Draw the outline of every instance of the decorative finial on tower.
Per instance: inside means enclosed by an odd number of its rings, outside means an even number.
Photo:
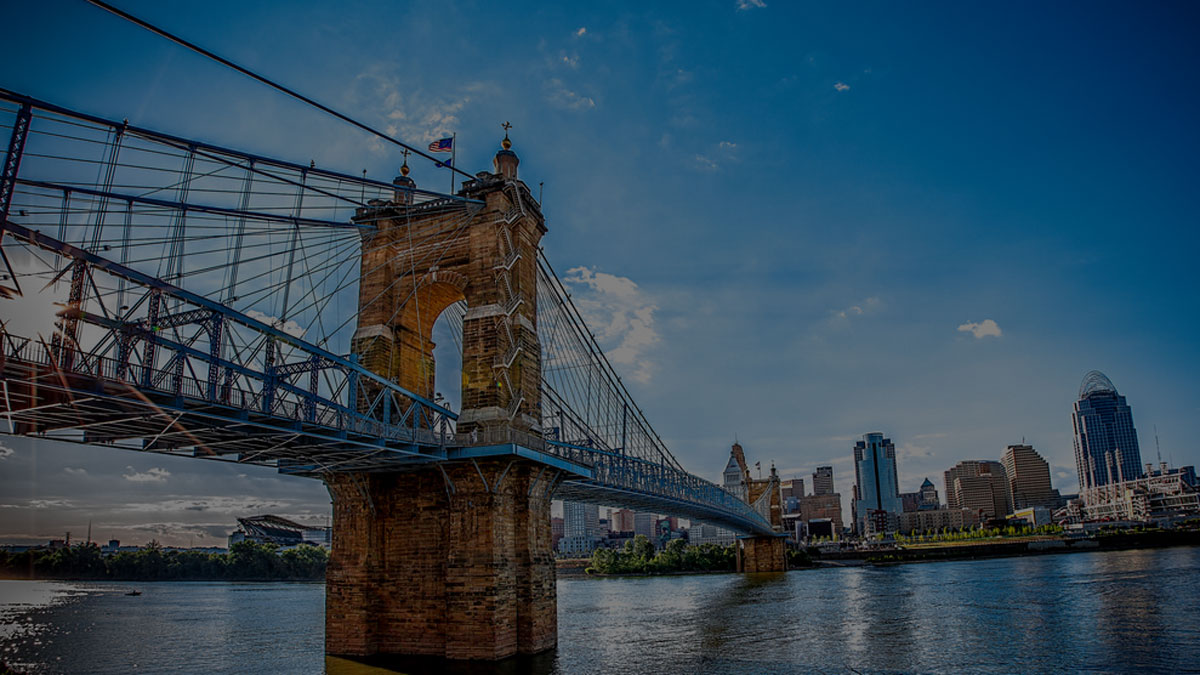
[[[414,201],[414,194],[413,190],[416,184],[414,180],[409,177],[410,169],[407,163],[408,149],[403,149],[404,160],[400,170],[400,175],[393,180],[394,189],[393,198],[394,203],[405,205],[412,205]]]
[[[502,149],[498,151],[493,161],[495,171],[507,180],[515,180],[517,177],[517,170],[519,163],[519,159],[515,153],[511,150],[512,143],[508,135],[508,131],[513,126],[507,121],[501,125],[505,130],[505,136],[501,143]]]

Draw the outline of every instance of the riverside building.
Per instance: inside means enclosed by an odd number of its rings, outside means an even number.
[[[1089,494],[1096,495],[1093,489],[1137,479],[1143,477],[1139,445],[1130,407],[1103,373],[1094,370],[1087,373],[1082,382],[1072,416],[1075,455],[1081,490],[1086,505]]]
[[[559,551],[564,554],[589,555],[595,549],[599,531],[599,509],[597,505],[563,501],[563,537],[559,542]]]
[[[901,513],[899,517],[899,532],[906,535],[954,531],[974,527],[980,523],[980,518],[978,513],[969,509],[942,509],[938,508]]]
[[[861,536],[867,536],[896,531],[902,507],[898,486],[895,447],[892,441],[879,432],[871,432],[863,436],[863,440],[856,442],[854,452],[856,482],[852,504],[855,532]]]
[[[1009,500],[1004,467],[1000,462],[989,460],[964,460],[945,472],[944,477],[947,500],[947,508],[951,510],[968,509],[977,513],[984,519],[1005,517],[1011,510]]]
[[[1082,515],[1084,520],[1130,521],[1149,522],[1166,525],[1176,520],[1196,518],[1200,513],[1200,493],[1194,485],[1194,470],[1191,466],[1169,470],[1164,462],[1158,472],[1148,465],[1145,477],[1090,488],[1082,493],[1083,502]]]
[[[1020,445],[1009,445],[1001,459],[1005,472],[1006,487],[1012,512],[1034,507],[1044,507],[1052,510],[1058,508],[1061,496],[1051,485],[1049,465],[1031,445]]]

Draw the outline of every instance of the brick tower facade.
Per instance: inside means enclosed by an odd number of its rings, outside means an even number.
[[[326,584],[326,652],[341,655],[404,654],[492,660],[551,649],[557,642],[555,571],[551,546],[550,503],[553,483],[533,461],[508,457],[442,463],[402,473],[330,473],[325,480],[333,501],[333,543]],[[509,428],[540,437],[540,348],[536,328],[537,247],[546,230],[539,206],[517,176],[518,159],[506,137],[492,172],[481,172],[459,192],[483,206],[445,199],[416,204],[405,166],[392,199],[360,209],[355,220],[374,226],[364,234],[357,328],[351,348],[364,367],[427,399],[434,398],[433,326],[439,315],[456,301],[468,305],[463,322],[462,408],[456,431],[485,443],[503,440]]]
[[[496,173],[482,172],[464,185],[461,195],[484,202],[483,207],[463,207],[462,203],[445,199],[413,205],[408,176],[398,177],[395,200],[360,209],[356,221],[375,226],[364,234],[357,329],[351,347],[363,366],[428,399],[434,398],[433,325],[442,312],[456,301],[465,301],[468,308],[463,320],[462,409],[457,430],[461,433],[509,426],[540,434],[540,347],[536,330],[537,248],[546,230],[539,206],[524,183],[517,179],[518,156],[506,147],[495,156]]]

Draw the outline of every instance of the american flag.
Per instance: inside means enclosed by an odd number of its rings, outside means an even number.
[[[427,149],[431,152],[453,152],[453,138],[444,138],[430,143]]]

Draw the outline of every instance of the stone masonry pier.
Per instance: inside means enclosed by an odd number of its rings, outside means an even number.
[[[531,654],[555,647],[557,636],[556,577],[551,542],[549,480],[539,479],[540,467],[529,460],[487,459],[406,473],[336,475],[327,482],[334,504],[333,553],[327,574],[326,651],[331,654],[364,656],[378,654],[430,655],[454,659],[500,659],[516,654]]]

